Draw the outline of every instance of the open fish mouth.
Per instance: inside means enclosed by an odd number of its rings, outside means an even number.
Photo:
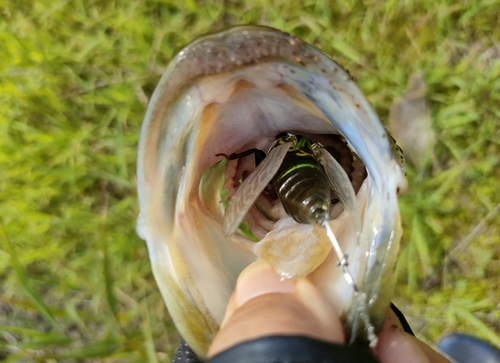
[[[284,279],[307,276],[323,293],[342,318],[348,342],[373,342],[387,311],[392,296],[401,229],[397,197],[406,187],[402,155],[385,130],[373,110],[348,73],[318,50],[295,37],[272,28],[257,26],[241,26],[198,39],[180,51],[170,64],[152,96],[142,127],[138,157],[138,187],[140,210],[137,227],[138,234],[147,242],[154,275],[170,313],[181,335],[200,357],[204,357],[223,317],[226,306],[239,274],[246,266],[260,258],[266,259]],[[338,242],[338,247],[348,258],[344,262],[332,246],[323,224],[296,222],[301,219],[283,208],[283,196],[264,181],[264,189],[254,192],[248,210],[239,210],[243,220],[232,223],[234,233],[223,226],[235,213],[229,206],[247,180],[271,154],[273,145],[285,134],[318,145],[338,164],[335,180],[348,180],[349,188],[330,189],[327,223]]]

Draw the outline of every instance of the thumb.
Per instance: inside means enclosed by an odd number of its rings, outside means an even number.
[[[343,343],[344,337],[339,318],[318,289],[306,278],[282,281],[265,261],[258,261],[246,268],[239,276],[235,290],[229,302],[224,319],[208,353],[209,357],[242,342],[266,336],[281,335],[305,336],[333,343]]]

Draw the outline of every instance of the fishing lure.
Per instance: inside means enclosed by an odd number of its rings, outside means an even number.
[[[255,170],[240,186],[232,197],[224,215],[223,226],[224,232],[229,235],[234,233],[240,225],[249,209],[266,187],[270,184],[282,203],[286,213],[299,223],[317,224],[322,226],[329,218],[331,210],[331,188],[335,192],[346,210],[352,216],[358,233],[360,229],[359,214],[357,210],[356,197],[349,178],[337,160],[319,143],[314,143],[309,139],[303,136],[288,133],[277,138],[273,144],[264,160],[260,162]],[[230,157],[238,157],[248,155],[247,151]]]

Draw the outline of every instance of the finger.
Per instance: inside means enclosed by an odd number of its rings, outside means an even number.
[[[378,343],[374,350],[374,353],[382,363],[398,363],[402,362],[409,363],[449,363],[449,361],[426,344],[413,336],[405,332],[399,320],[394,313],[390,311],[384,323],[382,330],[380,334]]]
[[[219,332],[216,336],[208,353],[209,357],[241,342],[272,335],[296,335],[314,338],[333,343],[342,343],[344,339],[340,321],[321,293],[307,279],[287,280],[281,281],[268,264],[260,260],[243,271],[238,280],[236,289],[228,305],[227,311]]]

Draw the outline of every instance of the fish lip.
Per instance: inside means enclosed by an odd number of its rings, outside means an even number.
[[[202,78],[230,72],[264,62],[276,62],[281,75],[316,104],[324,104],[322,111],[368,166],[370,196],[375,195],[381,204],[390,205],[392,209],[372,206],[373,212],[380,212],[380,219],[393,219],[398,212],[394,194],[397,186],[405,179],[394,160],[386,134],[373,110],[347,73],[339,66],[313,47],[291,35],[268,27],[240,26],[218,34],[200,38],[183,49],[174,59],[162,78],[152,97],[142,126],[138,157],[138,189],[141,211],[138,221],[138,233],[147,240],[154,271],[162,293],[170,310],[175,304],[161,280],[163,273],[172,276],[175,284],[182,284],[182,273],[175,266],[174,242],[168,238],[185,223],[186,215],[175,214],[180,207],[186,208],[181,199],[191,191],[186,190],[185,181],[190,175],[189,158],[193,156],[192,139],[196,137],[196,125],[171,120],[168,124],[169,110],[182,94]],[[193,68],[192,52],[207,51],[201,45],[223,40],[233,35],[244,35],[245,31],[251,34],[270,35],[280,46],[279,53],[251,57],[238,65],[237,58],[229,62],[227,68],[219,68],[216,63],[202,69]],[[310,85],[296,80],[288,72],[292,63],[297,71],[316,62],[315,58],[330,65],[329,81],[343,86],[342,90],[331,91],[331,96],[337,92],[337,99],[356,106],[352,111],[357,123],[353,125],[341,125],[342,117],[326,105],[324,95],[317,89],[307,89]],[[400,238],[392,232],[398,228],[399,219],[385,229],[378,220],[367,226],[365,239],[369,239],[374,251],[378,251],[389,242],[393,252]],[[369,252],[367,270],[382,264],[384,259]],[[204,295],[199,291],[183,287],[183,293],[193,302],[198,303],[196,295]],[[372,294],[381,282],[371,280],[368,275],[366,284],[371,284],[375,287],[368,294]],[[369,141],[365,151],[358,149],[364,139]],[[164,154],[172,155],[171,160],[167,159],[167,165],[162,165]],[[162,219],[154,215],[159,210],[168,216]],[[298,49],[304,50],[297,59],[292,53]],[[166,175],[172,179],[168,185],[157,185],[165,182]],[[325,89],[328,83],[314,78]],[[161,203],[169,205],[169,210],[158,207]],[[172,142],[168,146],[163,142],[166,136]],[[322,73],[319,67],[314,73],[320,77]],[[383,228],[376,232],[374,228]],[[175,251],[180,255],[184,251]],[[190,73],[190,68],[197,71]]]

